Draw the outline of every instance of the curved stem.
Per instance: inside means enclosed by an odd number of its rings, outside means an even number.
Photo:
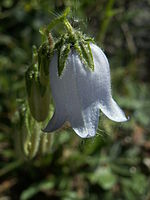
[[[49,33],[55,26],[61,22],[63,22],[66,18],[70,11],[70,10],[69,6],[68,8],[66,8],[62,15],[57,18],[53,20],[52,21],[45,29],[46,30],[42,30],[41,33],[42,34],[46,35],[48,38]]]
[[[105,9],[104,15],[104,19],[100,27],[100,30],[97,36],[97,40],[101,43],[103,43],[106,33],[109,27],[109,24],[112,18],[115,13],[114,14],[113,6],[115,2],[115,0],[108,0],[108,2]]]

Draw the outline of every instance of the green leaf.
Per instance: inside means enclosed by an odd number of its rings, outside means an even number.
[[[21,160],[17,160],[17,161],[10,162],[10,163],[6,165],[2,168],[0,170],[0,177],[7,174],[8,173],[13,171],[18,168],[22,165],[22,161]]]
[[[132,188],[134,191],[134,192],[139,194],[140,195],[144,194],[148,185],[146,176],[144,174],[140,173],[137,173],[133,175],[132,180]]]
[[[34,195],[43,190],[49,190],[53,188],[54,186],[54,182],[51,181],[53,180],[45,180],[47,181],[43,181],[37,184],[32,185],[28,188],[22,192],[20,199],[23,200],[27,200],[33,197]]]
[[[99,184],[102,188],[107,190],[112,188],[116,183],[117,179],[115,175],[112,172],[110,168],[106,166],[107,167],[102,167],[104,166],[100,167],[94,172],[94,173],[90,175],[90,180],[94,183],[95,183]]]

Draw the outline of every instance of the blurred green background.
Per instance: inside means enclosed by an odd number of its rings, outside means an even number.
[[[150,69],[148,65],[150,62],[150,1],[148,0],[82,0],[58,0],[54,1],[50,0],[1,0],[0,3],[0,200],[52,199],[61,200],[150,200]],[[115,123],[108,119],[102,114],[100,119],[99,128],[96,137],[89,139],[81,139],[69,129],[65,129],[55,134],[51,141],[51,146],[45,155],[38,153],[36,157],[32,160],[23,159],[16,151],[17,147],[17,138],[16,133],[22,134],[16,121],[16,112],[20,105],[17,99],[26,97],[24,77],[24,72],[31,63],[33,44],[40,45],[41,40],[39,32],[39,28],[43,25],[49,23],[52,19],[63,11],[67,6],[71,6],[72,12],[70,19],[74,27],[80,28],[86,33],[95,38],[96,42],[105,52],[109,60],[111,68],[112,84],[112,90],[114,98],[125,112],[127,116],[130,116],[130,120],[125,123]],[[57,36],[56,30],[52,35]]]

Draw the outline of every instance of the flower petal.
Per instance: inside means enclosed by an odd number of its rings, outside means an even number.
[[[79,55],[75,50],[71,50],[66,63],[66,67],[63,72],[60,78],[58,75],[57,66],[58,62],[58,58],[56,54],[54,56],[51,62],[50,67],[50,82],[52,93],[53,98],[55,103],[55,113],[53,117],[47,126],[45,131],[53,131],[61,127],[61,126],[65,121],[69,121],[72,127],[77,134],[82,138],[91,137],[95,135],[98,126],[99,116],[99,108],[103,111],[106,116],[113,120],[118,122],[127,120],[123,112],[112,98],[111,93],[110,72],[109,68],[109,64],[105,55],[99,47],[93,44],[90,44],[94,62],[94,70],[93,72],[85,67],[81,60]]]
[[[106,116],[112,120],[117,122],[121,122],[126,121],[128,120],[125,115],[124,113],[117,104],[112,98],[111,93],[111,84],[110,75],[109,64],[107,59],[105,55],[101,49],[97,46],[93,44],[92,43],[91,47],[94,59],[95,69],[96,73],[99,74],[99,78],[96,79],[95,84],[95,90],[97,90],[97,92],[95,92],[96,96],[99,95],[99,107]]]
[[[103,113],[110,119],[117,122],[123,122],[128,120],[125,115],[124,113],[113,99],[111,97],[110,101],[108,100],[102,103],[102,100],[99,106]]]
[[[57,67],[58,59],[57,55],[55,54],[51,62],[50,67],[50,85],[55,106],[55,111],[53,116],[44,130],[44,132],[50,132],[54,131],[58,129],[65,123],[66,119],[66,110],[65,93],[65,87],[62,79],[60,77],[59,79]]]
[[[63,112],[62,114],[58,108],[54,110],[56,111],[55,112],[53,116],[50,121],[49,121],[47,125],[43,131],[46,132],[51,132],[55,131],[61,127],[65,122],[66,120],[65,119],[65,115],[63,115]]]
[[[90,44],[93,56],[94,62],[94,71],[92,72],[82,65],[80,59],[78,55],[74,54],[74,58],[76,74],[76,79],[78,91],[78,95],[80,96],[80,101],[82,102],[83,108],[81,109],[84,109],[94,103],[97,104],[97,107],[102,110],[103,113],[110,119],[118,122],[127,121],[127,119],[124,114],[124,112],[123,112],[112,98],[111,91],[111,87],[110,72],[108,60],[102,50],[97,46],[93,44]]]
[[[69,77],[69,81],[67,84],[68,103],[67,108],[67,121],[69,121],[73,129],[80,137],[85,138],[92,137],[96,134],[97,126],[98,128],[99,114],[99,109],[97,103],[94,103],[96,102],[91,99],[93,99],[94,91],[91,91],[90,88],[86,92],[88,93],[85,93],[85,89],[90,85],[85,85],[88,80],[88,72],[85,76],[86,71],[87,73],[87,68],[84,67],[82,63],[78,54],[74,51],[71,52],[73,53],[69,55],[68,61],[68,65],[66,71],[63,78],[66,79],[65,75],[66,76]],[[81,78],[85,78],[87,80],[82,85]],[[88,70],[88,71],[91,76],[91,70]],[[92,87],[92,82],[91,85]]]
[[[87,138],[95,136],[97,128],[98,128],[99,116],[99,109],[95,106],[91,106],[81,112],[80,111],[80,116],[79,114],[73,117],[71,121],[71,125],[73,129],[79,136],[83,138]]]
[[[54,56],[50,65],[50,79],[52,94],[54,99],[55,105],[55,113],[44,131],[53,131],[61,127],[62,123],[66,121],[70,122],[72,127],[79,136],[84,138],[89,137],[91,137],[95,135],[97,127],[98,127],[99,115],[99,109],[97,105],[95,102],[92,104],[88,94],[84,100],[85,93],[84,95],[84,91],[80,90],[80,83],[78,78],[79,77],[81,72],[81,79],[82,77],[82,73],[81,71],[84,67],[80,60],[79,56],[73,51],[69,54],[69,56],[67,62],[67,67],[65,68],[61,77],[58,76],[57,67],[57,55]],[[87,87],[84,85],[83,90]],[[90,94],[90,90],[88,93]]]

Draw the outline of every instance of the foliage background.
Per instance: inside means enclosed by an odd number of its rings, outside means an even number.
[[[150,194],[150,91],[150,69],[148,65],[150,61],[149,51],[150,53],[150,0],[121,0],[123,1],[115,0],[58,0],[54,1],[50,0],[1,0],[0,3],[0,111],[0,200],[19,199],[23,200],[32,199],[49,199],[78,200],[82,199],[99,200],[150,200]],[[47,154],[42,156],[39,153],[33,160],[29,161],[19,157],[15,149],[15,145],[17,140],[16,135],[20,130],[15,123],[15,114],[18,109],[18,104],[17,99],[26,97],[24,78],[24,73],[31,61],[32,49],[33,44],[40,45],[40,38],[39,29],[43,24],[47,24],[56,15],[62,12],[66,6],[70,6],[72,10],[72,22],[77,28],[80,27],[86,33],[94,37],[98,45],[102,47],[110,61],[111,69],[113,95],[122,108],[131,119],[127,122],[122,124],[118,124],[108,120],[105,116],[101,116],[99,126],[98,132],[95,138],[82,140],[70,130],[64,128],[60,133],[56,133],[52,139],[52,145]]]

